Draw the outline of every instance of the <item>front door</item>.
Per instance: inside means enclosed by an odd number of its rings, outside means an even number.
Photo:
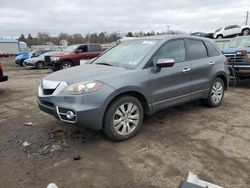
[[[181,39],[173,40],[169,41],[162,46],[155,54],[152,59],[152,64],[154,64],[160,59],[164,59],[168,58],[176,60],[173,67],[165,68],[161,68],[160,70],[156,71],[155,67],[150,68],[149,71],[151,83],[152,103],[154,112],[166,107],[170,106],[187,101],[191,99],[191,86],[192,82],[191,77],[191,62],[187,61],[185,42]]]

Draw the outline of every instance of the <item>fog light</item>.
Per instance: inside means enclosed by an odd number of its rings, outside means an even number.
[[[75,116],[73,112],[71,111],[67,111],[66,114],[65,114],[68,119],[73,119]]]

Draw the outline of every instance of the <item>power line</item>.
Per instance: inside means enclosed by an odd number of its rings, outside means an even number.
[[[247,11],[246,16],[246,20],[245,25],[248,25],[248,23],[249,11]]]

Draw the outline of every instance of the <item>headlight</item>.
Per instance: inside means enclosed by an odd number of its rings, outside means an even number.
[[[50,57],[50,60],[53,61],[57,61],[61,58],[59,57]]]
[[[100,89],[103,85],[104,84],[98,81],[89,81],[87,82],[82,82],[70,85],[63,90],[63,92],[66,92],[66,94],[71,95],[78,95],[87,93],[94,92]]]

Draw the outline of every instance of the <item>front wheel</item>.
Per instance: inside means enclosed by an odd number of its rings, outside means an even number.
[[[210,106],[211,107],[215,107],[219,106],[222,102],[224,97],[225,86],[223,80],[220,78],[216,78],[213,82],[211,87],[210,90],[208,98],[205,101],[206,105]]]
[[[134,97],[130,96],[122,96],[115,100],[108,108],[105,115],[104,122],[104,131],[106,135],[112,139],[119,141],[127,140],[128,139],[136,135],[140,129],[142,125],[144,116],[144,111],[142,106],[139,100]]]
[[[60,68],[63,69],[71,68],[73,65],[70,61],[66,61],[62,63]]]
[[[39,69],[44,69],[45,65],[44,62],[39,61],[39,62],[36,63],[36,68]]]

